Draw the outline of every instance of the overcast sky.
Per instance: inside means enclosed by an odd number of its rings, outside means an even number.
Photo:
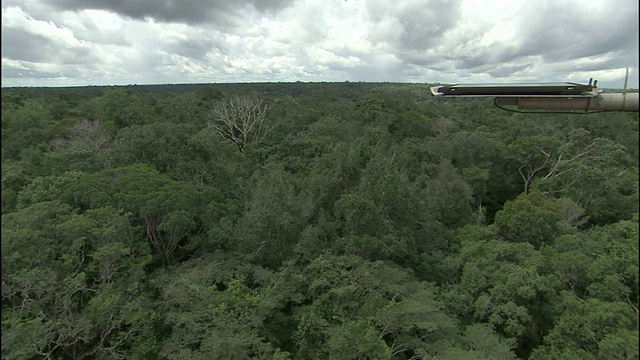
[[[597,79],[601,87],[623,88],[626,67],[630,68],[629,88],[638,88],[638,0],[235,0],[2,0],[2,86],[56,86],[248,82],[382,81],[389,82],[448,83],[567,81],[585,83],[591,78]]]

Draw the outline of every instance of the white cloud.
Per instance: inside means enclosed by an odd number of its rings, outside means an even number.
[[[21,29],[32,34],[42,36],[57,42],[64,46],[69,46],[74,47],[83,46],[82,42],[75,37],[72,31],[66,28],[58,27],[54,22],[37,20],[33,18],[19,7],[12,6],[2,10],[2,26],[8,28]]]
[[[2,4],[2,86],[36,85],[40,82],[50,85],[161,83],[273,81],[404,81],[417,82],[573,81],[582,82],[599,77],[602,86],[623,84],[625,67],[633,67],[631,86],[638,88],[638,2],[631,0],[592,0],[588,2],[544,0],[395,0],[306,0],[242,1],[234,8],[213,2],[208,5],[187,1],[179,9],[153,8],[141,2],[125,6],[106,1],[87,2],[89,9],[81,0],[10,0]],[[73,4],[66,8],[60,4]]]
[[[346,68],[353,67],[361,63],[360,59],[354,56],[345,57],[337,55],[334,53],[316,46],[314,46],[307,49],[307,55],[310,60],[314,62],[319,64],[324,65],[331,67]]]

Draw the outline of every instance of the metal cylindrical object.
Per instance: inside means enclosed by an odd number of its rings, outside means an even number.
[[[517,105],[518,109],[529,110],[537,109],[538,110],[578,110],[587,112],[590,111],[610,111],[633,112],[639,112],[639,98],[638,93],[602,93],[594,97],[577,97],[573,98],[551,97],[518,97],[514,103],[513,99],[508,99],[499,98],[498,104],[509,105]]]

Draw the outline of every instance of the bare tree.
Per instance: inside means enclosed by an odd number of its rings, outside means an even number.
[[[72,125],[64,138],[59,138],[52,141],[52,146],[58,150],[65,149],[84,151],[90,152],[98,156],[102,161],[104,168],[111,168],[111,163],[108,156],[108,150],[118,146],[118,142],[115,138],[115,134],[106,127],[102,121],[96,120],[89,120],[85,119]]]
[[[215,130],[220,136],[231,141],[239,147],[240,151],[244,151],[244,146],[249,143],[257,143],[263,140],[266,135],[271,128],[265,121],[267,111],[269,110],[269,105],[264,102],[260,99],[247,96],[239,96],[217,103],[211,111],[209,126]]]

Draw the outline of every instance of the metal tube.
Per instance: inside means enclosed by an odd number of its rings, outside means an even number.
[[[602,93],[594,97],[559,98],[551,97],[518,97],[514,105],[517,105],[518,109],[529,110],[537,109],[540,110],[568,110],[595,111],[610,111],[633,112],[639,112],[639,98],[638,93]],[[503,99],[500,97],[498,103],[509,104],[513,104],[513,100],[509,101],[499,101]]]

